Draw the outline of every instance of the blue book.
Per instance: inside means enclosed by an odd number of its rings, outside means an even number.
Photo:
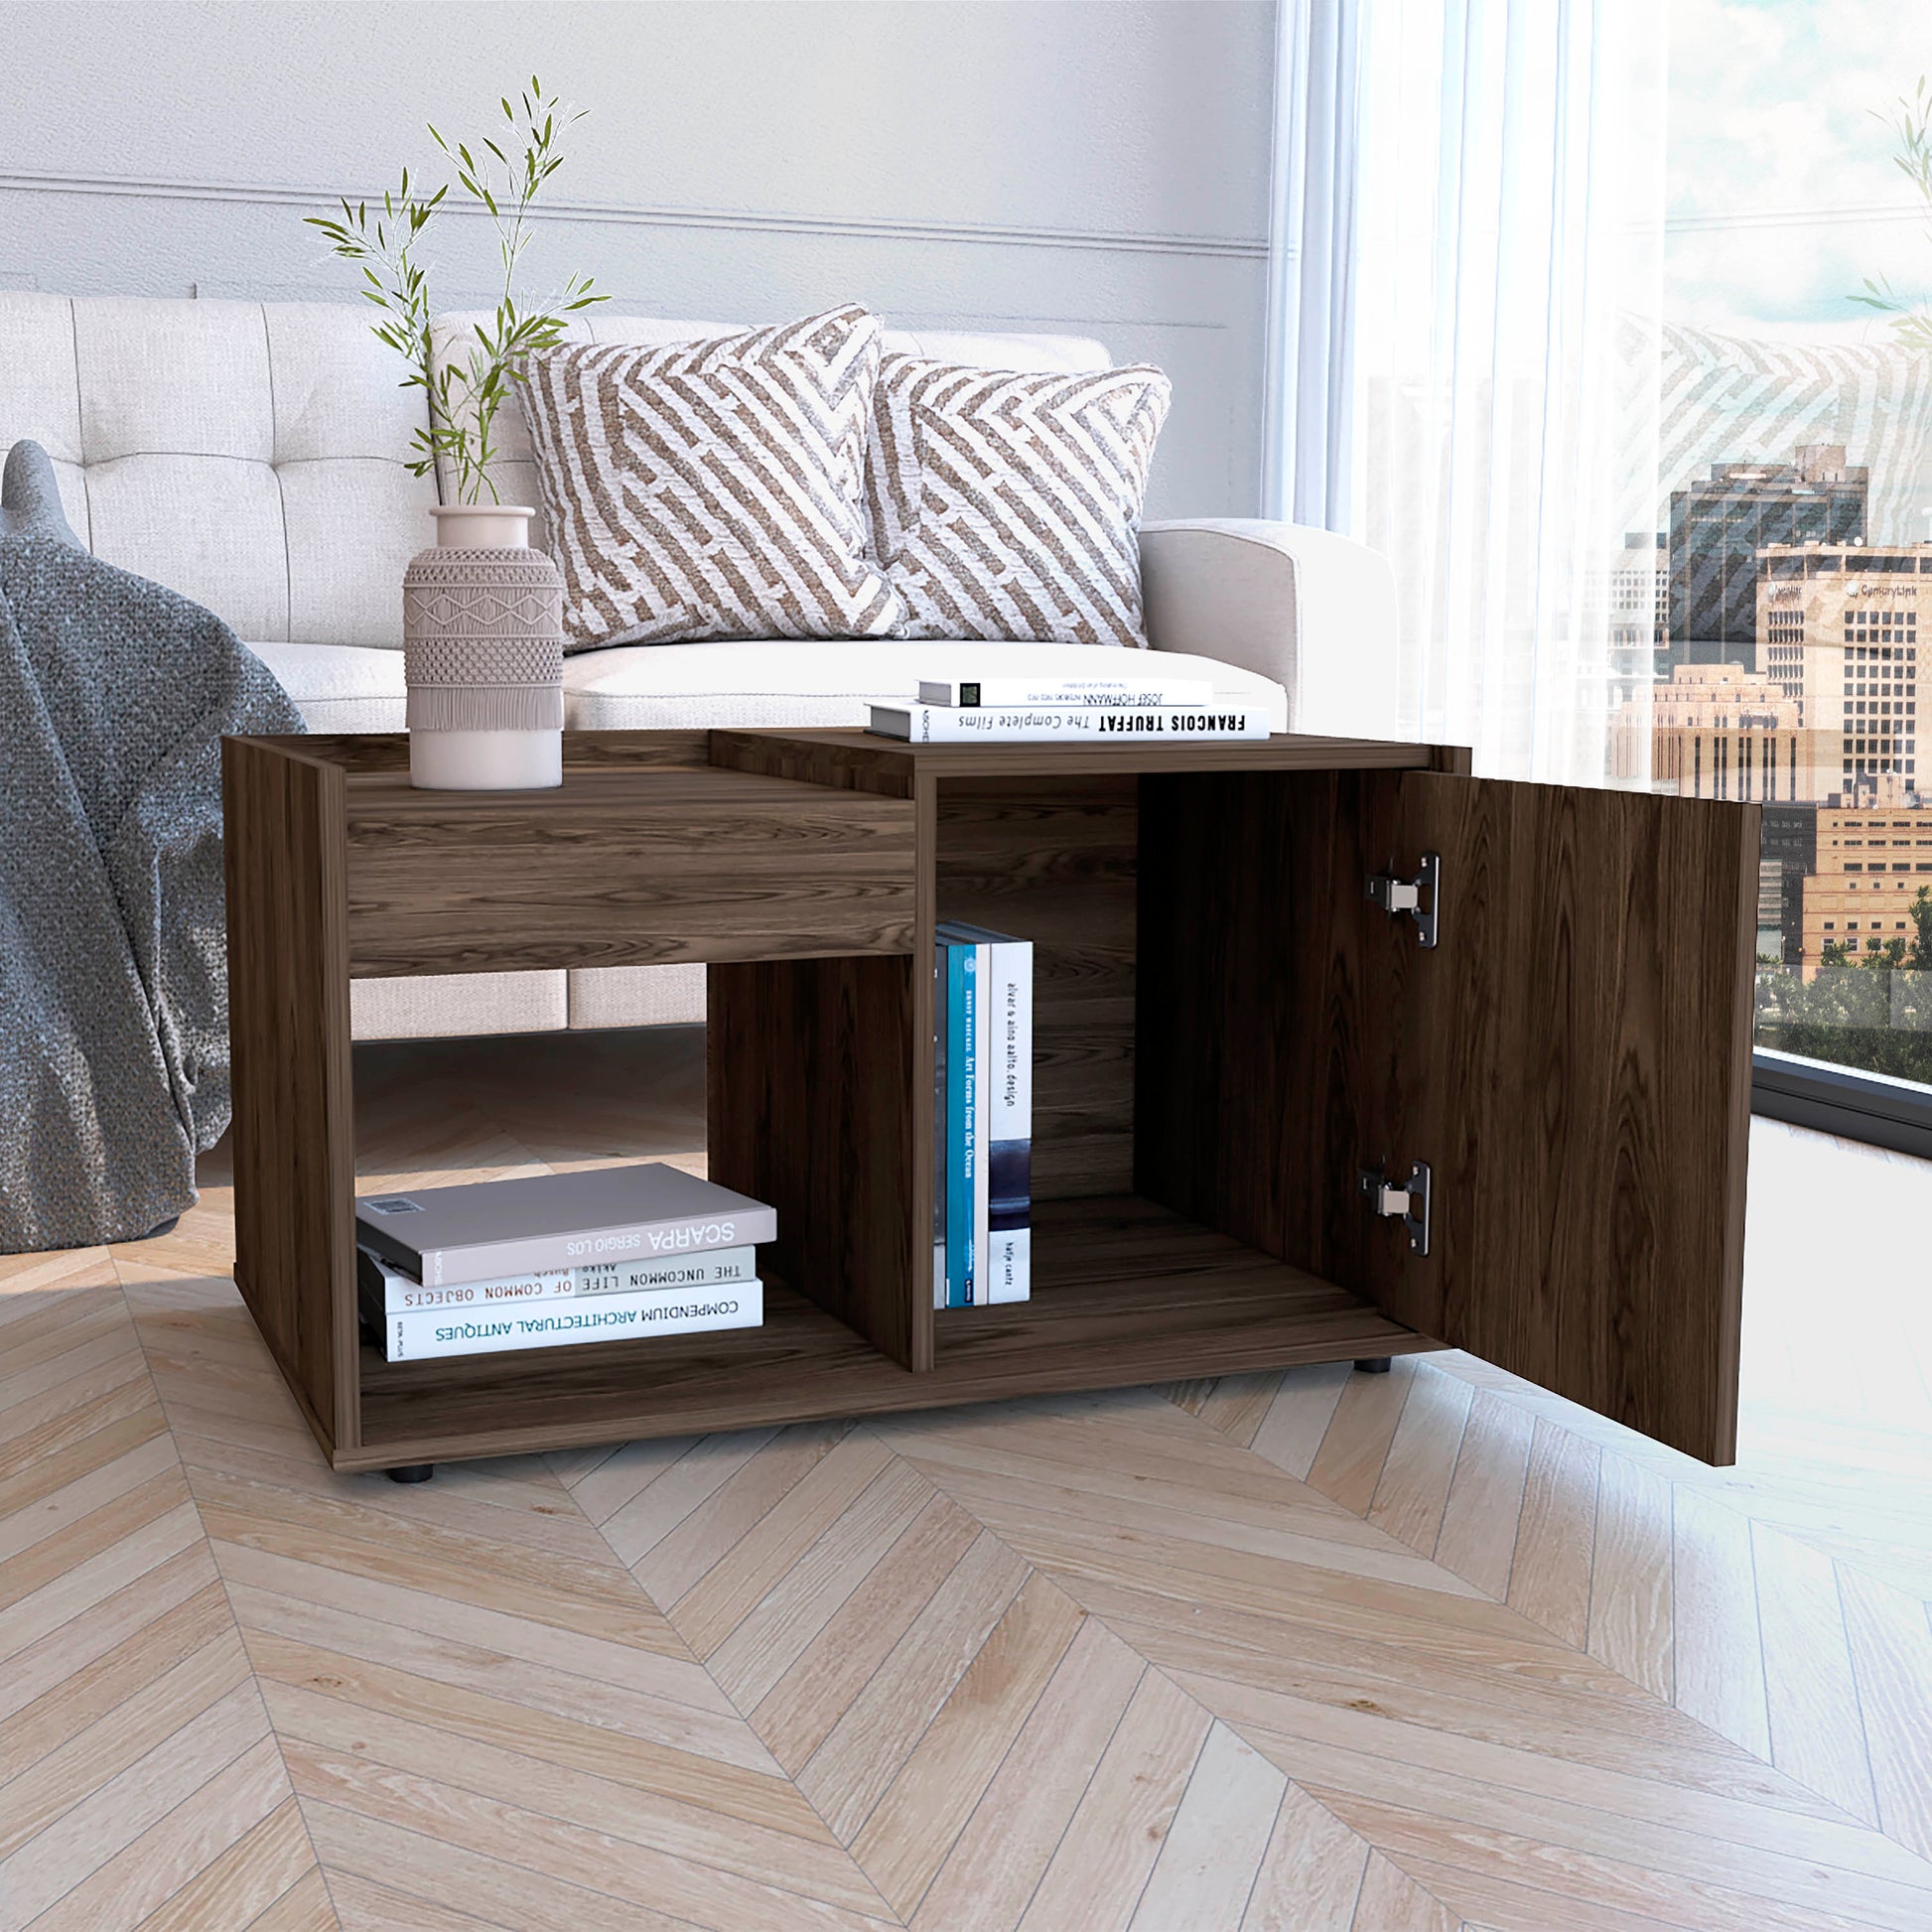
[[[973,942],[978,955],[978,1012],[979,1022],[975,1250],[978,1301],[986,1304],[1027,1301],[1031,1290],[1031,1198],[1034,944],[972,924],[948,922],[940,931],[950,943]]]
[[[970,944],[954,944],[947,947],[947,1038],[948,1142],[946,1259],[947,1307],[969,1308],[976,1304],[977,1273],[975,1193],[978,1165],[978,949]]]

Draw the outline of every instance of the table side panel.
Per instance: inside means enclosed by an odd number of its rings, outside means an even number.
[[[917,1052],[915,961],[905,954],[713,964],[708,975],[708,1173],[718,1182],[767,1202],[777,1211],[778,1239],[768,1250],[785,1278],[894,1362],[920,1371],[931,1361],[929,1139],[919,1135],[918,1116],[931,1108],[930,1054]]]
[[[344,783],[342,769],[249,741],[229,739],[223,751],[228,980],[233,1101],[237,1286],[320,1440],[340,1452],[360,1441],[353,1299],[353,1126],[343,882]]]

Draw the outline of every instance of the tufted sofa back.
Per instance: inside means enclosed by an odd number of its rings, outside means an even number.
[[[69,522],[97,556],[207,605],[248,641],[400,645],[400,578],[410,556],[431,540],[435,483],[407,473],[411,432],[424,415],[421,391],[399,388],[396,357],[373,339],[364,306],[59,296],[0,292],[0,452],[24,436],[44,444],[53,459]]]
[[[400,646],[400,582],[410,556],[432,541],[436,481],[408,474],[412,432],[427,416],[422,390],[399,386],[400,361],[372,336],[367,305],[69,297],[0,291],[0,454],[22,437],[40,442],[52,456],[69,523],[98,557],[207,605],[247,642]],[[1104,346],[1076,337],[888,332],[887,349],[1011,369],[1076,370],[1108,367]],[[686,341],[739,326],[593,313],[571,332],[579,340],[648,344]],[[498,418],[493,479],[504,501],[536,502],[534,469],[520,414],[512,405]],[[436,345],[446,355],[478,318],[457,314],[436,319]]]

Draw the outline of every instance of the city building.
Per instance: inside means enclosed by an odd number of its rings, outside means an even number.
[[[1837,805],[1817,809],[1814,872],[1803,881],[1800,967],[1805,980],[1813,979],[1823,962],[1825,945],[1833,943],[1858,956],[1882,951],[1890,940],[1912,942],[1916,929],[1909,910],[1920,887],[1932,887],[1932,806],[1901,801],[1881,807]]]
[[[1890,546],[1767,545],[1760,555],[1756,595],[1760,669],[1785,699],[1796,701],[1806,730],[1842,735],[1837,779],[1813,794],[1822,797],[1834,790],[1875,792],[1879,779],[1898,779],[1906,791],[1917,791],[1916,727],[1920,604],[1932,605],[1932,543]]]
[[[1626,532],[1622,551],[1613,558],[1608,575],[1608,613],[1614,697],[1620,701],[1636,695],[1637,688],[1667,675],[1669,592],[1668,546],[1665,532]]]
[[[1868,487],[1868,470],[1848,465],[1845,446],[1801,446],[1789,463],[1731,463],[1713,466],[1710,478],[1672,492],[1670,502],[1668,601],[1669,649],[1671,663],[1729,662],[1756,669],[1758,554],[1769,546],[1814,543],[1847,546],[1864,536]]]
[[[1648,777],[1654,788],[1689,796],[1723,799],[1790,802],[1824,797],[1839,788],[1840,736],[1807,730],[1799,701],[1785,693],[1774,680],[1731,664],[1674,665],[1669,681],[1618,708],[1612,722],[1611,766],[1613,778],[1629,781],[1645,777],[1643,755],[1648,740]]]

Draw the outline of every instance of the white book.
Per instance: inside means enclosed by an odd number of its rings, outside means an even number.
[[[1006,677],[987,679],[921,679],[917,687],[920,704],[954,708],[1101,707],[1213,707],[1215,690],[1207,680],[1187,679],[1139,681],[1102,678],[1046,678]]]
[[[1080,744],[1179,742],[1209,740],[1264,740],[1271,734],[1268,712],[1259,708],[1126,707],[1093,706],[963,708],[925,704],[897,705],[875,703],[870,708],[870,728],[875,734],[915,743],[1056,742]]]
[[[407,1313],[433,1311],[468,1311],[519,1303],[669,1290],[693,1290],[751,1281],[757,1276],[756,1249],[744,1247],[658,1261],[606,1263],[488,1278],[480,1281],[426,1286],[364,1248],[357,1251],[358,1283],[364,1299],[373,1298],[383,1313]]]
[[[369,1322],[380,1327],[385,1358],[391,1362],[429,1359],[759,1326],[762,1318],[762,1284],[756,1279],[715,1288],[561,1298],[464,1310],[437,1310],[378,1313],[369,1307]]]

